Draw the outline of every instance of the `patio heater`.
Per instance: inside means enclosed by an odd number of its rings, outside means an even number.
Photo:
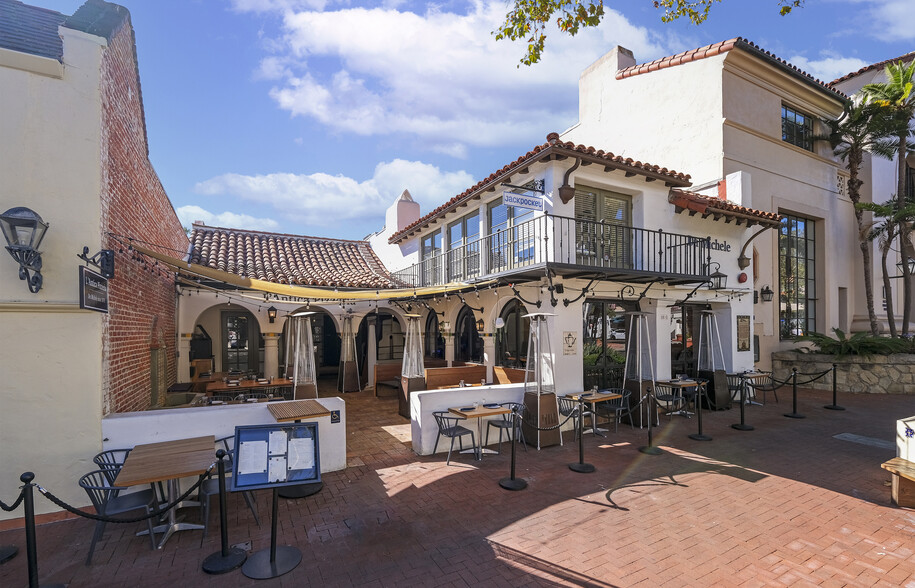
[[[342,342],[339,368],[338,375],[338,391],[343,393],[348,392],[358,392],[360,388],[359,368],[357,363],[355,334],[352,323],[352,315],[347,313],[343,318]]]
[[[545,428],[558,426],[559,422],[559,413],[555,390],[555,376],[553,355],[551,350],[549,329],[547,318],[556,315],[548,313],[534,313],[523,316],[530,319],[528,350],[525,372],[525,389],[524,400],[528,414],[533,415],[538,428],[534,428],[526,421],[522,422],[524,437],[529,443],[536,439],[536,449],[546,446],[560,444],[560,429],[540,430]]]
[[[404,353],[402,367],[401,392],[399,396],[399,414],[410,419],[410,392],[425,389],[423,340],[420,323],[421,315],[413,314],[406,314],[407,324]]]
[[[628,335],[626,343],[626,361],[624,367],[623,379],[625,388],[631,391],[630,407],[635,402],[639,407],[638,415],[640,428],[645,425],[642,407],[647,418],[649,430],[654,420],[658,424],[656,409],[653,420],[650,415],[655,407],[653,397],[655,385],[654,370],[651,341],[648,322],[648,315],[643,312],[627,312],[628,318]]]
[[[285,373],[288,379],[291,372],[293,384],[293,398],[318,398],[315,363],[314,358],[314,343],[312,331],[311,316],[317,314],[314,310],[290,314],[291,328],[287,331],[286,344],[286,364]],[[289,362],[292,358],[292,368],[290,371]]]
[[[697,360],[697,377],[708,380],[707,391],[707,400],[711,409],[722,410],[729,407],[730,401],[730,393],[728,389],[724,357],[720,334],[714,312],[710,310],[702,310],[700,317]]]

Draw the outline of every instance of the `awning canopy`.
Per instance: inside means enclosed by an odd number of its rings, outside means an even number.
[[[454,282],[438,286],[394,289],[332,289],[282,284],[261,280],[241,277],[237,275],[181,260],[150,249],[134,242],[132,246],[134,250],[150,257],[171,268],[181,276],[192,279],[205,278],[243,289],[272,294],[276,296],[314,300],[382,300],[405,299],[416,297],[426,297],[490,286],[497,281],[491,280],[473,284]]]

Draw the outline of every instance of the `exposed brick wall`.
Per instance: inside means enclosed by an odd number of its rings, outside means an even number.
[[[102,244],[115,251],[115,277],[109,281],[109,310],[103,345],[103,368],[107,385],[104,412],[125,412],[149,408],[151,401],[151,357],[154,348],[165,356],[165,388],[176,380],[176,302],[173,276],[164,268],[137,259],[133,251],[110,233],[164,246],[156,248],[175,257],[187,249],[187,237],[148,157],[145,121],[132,26],[128,18],[112,36],[102,59],[101,85],[102,107],[102,183],[101,210]]]

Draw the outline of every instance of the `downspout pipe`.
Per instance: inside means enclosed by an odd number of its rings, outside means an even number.
[[[564,204],[567,204],[574,196],[575,188],[569,185],[569,182],[571,175],[582,163],[581,158],[577,157],[576,156],[574,165],[566,171],[563,180],[563,184],[559,189],[559,197]]]

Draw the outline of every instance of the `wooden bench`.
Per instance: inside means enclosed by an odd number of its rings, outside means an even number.
[[[467,384],[477,384],[486,379],[486,365],[465,365],[458,367],[432,368],[425,369],[426,386],[426,390],[432,390],[446,388],[458,387],[462,380]]]
[[[915,508],[915,463],[900,457],[896,457],[882,464],[881,467],[893,474],[892,481],[892,499],[893,503],[900,507]]]
[[[375,396],[378,397],[379,386],[387,386],[395,389],[395,391],[399,391],[401,386],[402,362],[394,363],[378,363],[375,367],[373,387]]]
[[[526,370],[513,368],[508,368],[500,366],[493,367],[494,373],[494,379],[496,384],[525,383]]]

